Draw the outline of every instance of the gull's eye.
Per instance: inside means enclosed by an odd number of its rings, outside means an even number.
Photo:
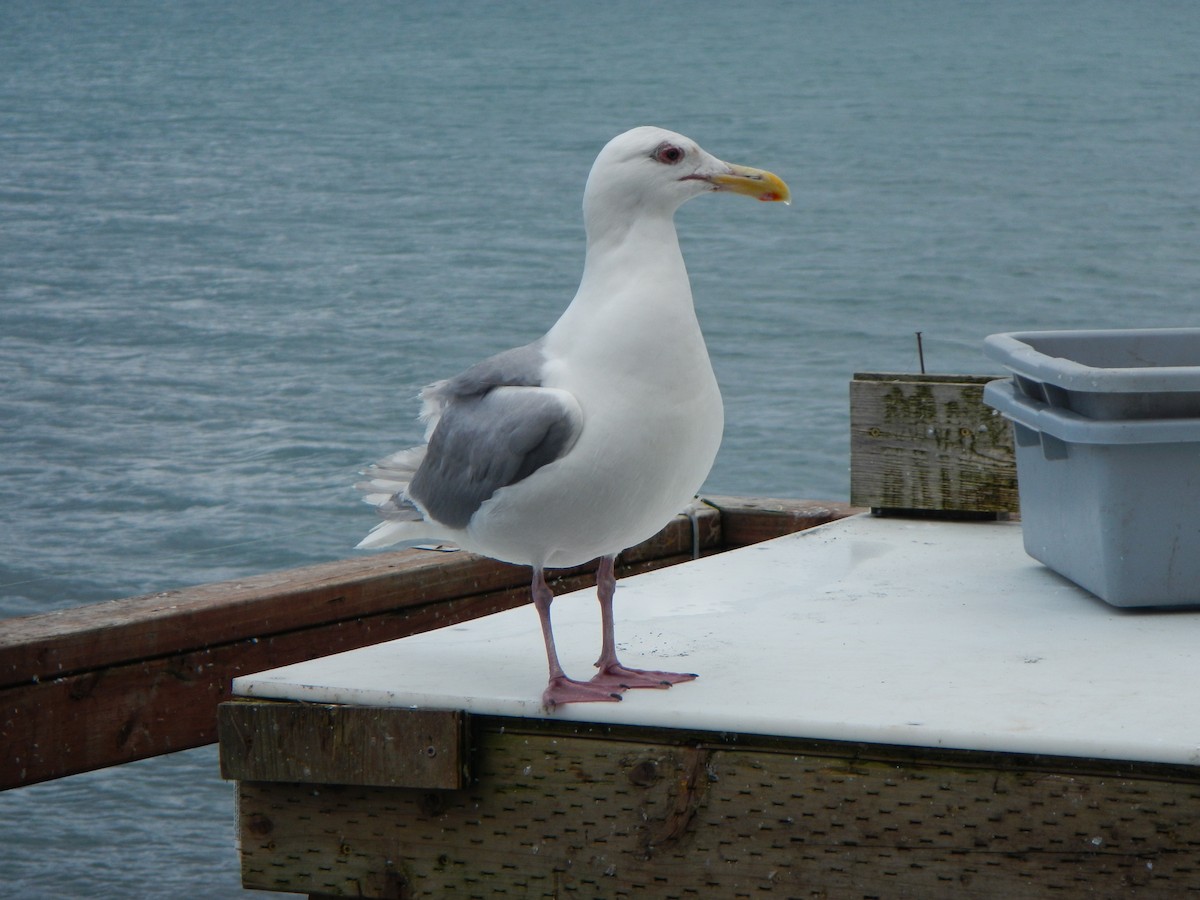
[[[654,159],[661,163],[668,165],[673,165],[678,163],[685,157],[685,151],[679,147],[669,143],[664,143],[658,146],[653,155]]]

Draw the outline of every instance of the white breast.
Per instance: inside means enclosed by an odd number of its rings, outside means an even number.
[[[708,476],[724,431],[721,397],[694,312],[687,275],[673,240],[652,266],[640,265],[635,279],[625,277],[634,270],[611,264],[599,273],[591,264],[574,302],[546,337],[543,385],[571,392],[582,410],[583,432],[568,454],[516,485],[498,491],[473,518],[468,539],[486,554],[519,563],[569,566],[617,552],[652,536],[687,505]]]

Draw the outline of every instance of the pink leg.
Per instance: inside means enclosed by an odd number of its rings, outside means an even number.
[[[543,706],[550,711],[560,704],[575,702],[617,701],[621,699],[620,688],[614,685],[602,685],[572,680],[566,676],[558,658],[554,640],[550,615],[553,594],[545,582],[543,571],[540,567],[535,567],[533,572],[532,591],[533,601],[541,623],[549,668],[549,682],[542,698]]]
[[[601,560],[597,574],[597,592],[601,608],[603,634],[601,655],[595,664],[599,670],[592,680],[593,684],[618,686],[622,688],[667,688],[674,684],[695,679],[696,674],[634,669],[622,665],[616,655],[613,603],[616,581],[614,569],[615,557],[606,557]]]

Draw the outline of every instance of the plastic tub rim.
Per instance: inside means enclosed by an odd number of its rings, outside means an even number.
[[[1044,433],[1070,444],[1113,445],[1128,445],[1174,443],[1200,443],[1200,418],[1132,419],[1092,419],[1020,395],[1011,378],[993,380],[985,386],[983,401],[1008,419],[1040,433]]]
[[[1100,367],[1087,365],[1065,357],[1050,356],[1032,346],[1029,341],[1063,339],[1086,341],[1090,338],[1110,338],[1120,336],[1141,338],[1194,336],[1200,347],[1200,328],[1182,328],[1169,328],[1078,330],[1050,330],[1007,332],[988,335],[984,341],[984,351],[987,356],[1003,365],[1015,374],[1071,390],[1096,393],[1171,392],[1200,392],[1200,365],[1187,366]]]

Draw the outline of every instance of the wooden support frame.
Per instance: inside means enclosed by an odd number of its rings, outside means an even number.
[[[346,785],[451,790],[464,788],[468,782],[466,714],[457,710],[396,709],[382,715],[377,709],[344,705],[254,702],[227,702],[218,707],[218,723],[222,777],[231,780],[319,784],[332,782]]]
[[[1200,889],[1200,769],[1186,767],[705,733],[474,716],[460,724],[468,733],[472,778],[460,790],[363,786],[358,760],[314,760],[337,780],[319,785],[263,780],[238,784],[242,873],[247,888],[336,896],[391,898],[592,896],[646,898],[773,896],[990,897],[1011,896],[1175,896]],[[376,728],[391,730],[390,717],[405,721],[407,710],[375,709]],[[280,748],[260,745],[259,752],[269,757]],[[277,705],[264,700],[227,705]]]
[[[994,376],[932,375],[856,373],[850,385],[851,471],[851,503],[880,512],[963,515],[1004,515],[1020,511],[1011,425],[983,402],[983,388]]]
[[[216,710],[234,677],[432,629],[528,603],[528,570],[461,553],[406,550],[0,622],[0,790],[213,743],[217,739]],[[690,560],[694,552],[713,553],[832,521],[855,512],[848,504],[713,497],[693,520],[680,516],[655,537],[621,555],[617,574],[627,575]],[[594,584],[594,566],[556,572],[556,593]]]

